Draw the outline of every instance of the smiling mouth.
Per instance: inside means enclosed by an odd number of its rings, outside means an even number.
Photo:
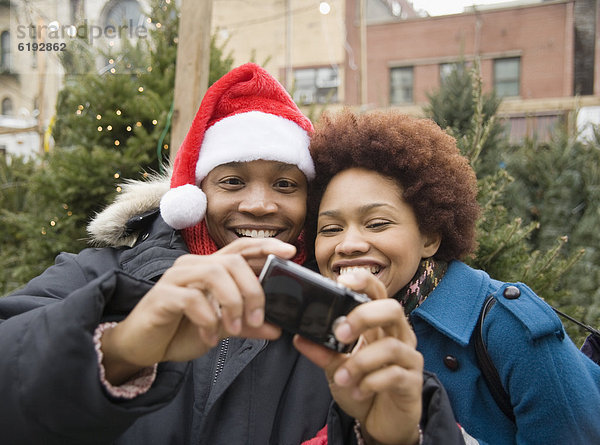
[[[269,238],[274,237],[278,234],[278,230],[267,230],[245,229],[234,229],[234,231],[238,237],[265,238]]]
[[[366,270],[370,272],[371,274],[376,275],[381,271],[382,267],[378,265],[366,265],[364,266],[360,266],[340,267],[338,270],[338,274],[341,275],[354,272],[358,270]]]

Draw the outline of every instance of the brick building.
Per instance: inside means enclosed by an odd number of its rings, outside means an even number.
[[[391,18],[366,23],[367,78],[366,102],[361,101],[360,71],[345,63],[345,103],[371,108],[394,106],[418,115],[421,107],[427,100],[427,93],[438,88],[445,74],[458,62],[479,59],[484,91],[494,89],[504,99],[499,113],[509,119],[511,140],[518,140],[526,135],[547,138],[553,125],[577,107],[600,106],[600,60],[598,56],[598,16],[596,0],[560,0],[556,1],[522,1],[475,8],[460,14],[435,17],[419,17],[402,20]],[[354,0],[346,0],[346,22],[349,43],[356,52],[360,52],[360,31],[358,11]]]

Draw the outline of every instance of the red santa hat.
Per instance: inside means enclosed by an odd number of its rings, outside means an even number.
[[[309,137],[313,130],[310,120],[303,115],[283,86],[266,71],[255,64],[249,63],[232,70],[212,85],[205,94],[191,127],[177,153],[174,163],[170,189],[161,199],[160,210],[163,218],[173,229],[184,229],[195,225],[203,220],[206,209],[206,197],[200,186],[202,181],[214,167],[231,162],[247,162],[255,160],[270,160],[296,165],[310,181],[315,175],[314,165],[308,149]]]

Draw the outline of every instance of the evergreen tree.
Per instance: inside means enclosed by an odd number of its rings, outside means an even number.
[[[600,326],[600,236],[597,229],[600,213],[600,146],[597,140],[583,141],[564,124],[556,128],[549,143],[540,143],[534,140],[527,140],[524,144],[512,148],[506,157],[506,164],[515,180],[508,190],[507,196],[513,201],[512,212],[522,215],[525,220],[537,224],[538,228],[530,239],[534,248],[542,249],[559,236],[567,237],[564,252],[573,255],[581,253],[582,257],[564,279],[564,286],[570,293],[557,304],[589,325]]]
[[[95,50],[83,39],[73,39],[63,57],[66,72],[65,85],[58,96],[53,136],[56,144],[52,151],[31,162],[13,159],[10,169],[0,164],[1,197],[0,230],[3,243],[3,254],[0,258],[0,293],[4,294],[23,284],[46,269],[61,251],[77,252],[87,246],[86,226],[90,218],[112,200],[124,178],[140,179],[150,171],[157,171],[167,160],[170,122],[172,110],[177,47],[178,13],[174,1],[152,0],[151,5],[149,39],[139,39],[135,46],[125,38],[118,49]],[[212,83],[231,69],[233,62],[231,54],[225,55],[224,46],[217,47],[214,37],[211,41],[210,79]],[[98,59],[105,65],[99,71],[95,67]]]
[[[494,91],[486,94],[482,94],[481,80],[478,74],[479,66],[476,62],[470,69],[464,61],[456,64],[444,78],[439,89],[427,95],[429,102],[424,108],[425,115],[436,122],[441,128],[445,129],[456,138],[465,155],[469,157],[478,175],[483,176],[493,174],[497,169],[500,162],[500,154],[506,145],[503,126],[495,117],[501,101],[496,95]],[[473,152],[466,152],[469,143],[468,149]]]
[[[431,102],[425,109],[425,113],[455,137],[462,153],[469,158],[477,174],[479,190],[478,199],[483,211],[477,225],[477,237],[479,245],[474,257],[466,260],[471,266],[485,270],[494,278],[509,282],[524,281],[539,295],[551,303],[578,318],[583,308],[572,304],[572,293],[564,281],[582,255],[580,247],[567,248],[568,233],[563,230],[549,231],[543,243],[535,243],[545,222],[531,218],[519,208],[528,200],[521,189],[522,184],[514,179],[510,168],[504,168],[505,163],[513,165],[506,155],[509,146],[503,139],[502,127],[495,117],[499,102],[493,93],[488,95],[482,94],[481,79],[476,65],[472,70],[455,70],[441,86],[439,90],[430,95]],[[585,336],[576,326],[565,323],[571,337],[580,344]],[[529,167],[524,165],[522,161],[515,161],[527,172]],[[543,170],[547,167],[540,164],[536,168]]]

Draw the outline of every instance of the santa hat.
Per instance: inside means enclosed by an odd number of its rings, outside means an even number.
[[[231,162],[246,162],[262,159],[296,165],[310,181],[315,175],[313,162],[308,149],[309,137],[313,130],[311,122],[301,112],[283,86],[266,71],[255,64],[249,63],[234,69],[217,81],[207,90],[189,131],[178,151],[174,163],[170,189],[161,199],[160,210],[163,218],[173,229],[184,229],[195,225],[203,220],[206,209],[206,196],[200,188],[201,182],[214,167]]]

